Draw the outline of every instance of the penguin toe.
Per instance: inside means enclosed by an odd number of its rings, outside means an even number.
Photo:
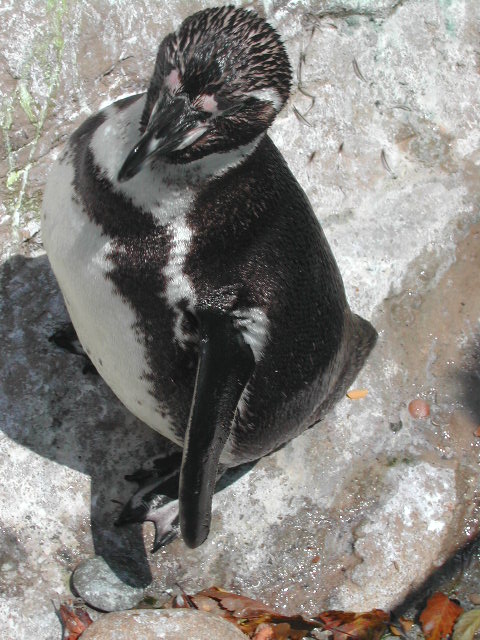
[[[155,534],[153,546],[151,552],[153,553],[178,537],[179,533],[178,518],[178,501],[170,499],[164,496],[156,496],[155,500],[149,503],[145,501],[135,507],[131,500],[126,504],[119,516],[115,522],[115,526],[121,526],[134,523],[142,523],[148,521],[153,523],[155,528]]]
[[[149,459],[141,468],[136,470],[132,473],[124,476],[127,481],[137,483],[141,488],[150,483],[156,482],[159,489],[159,493],[166,492],[161,488],[165,483],[172,484],[171,479],[178,475],[181,463],[182,456],[181,452],[174,451],[162,453]],[[175,494],[170,497],[177,497]]]
[[[178,516],[175,521],[170,525],[164,526],[166,525],[156,527],[158,525],[154,522],[155,528],[155,537],[153,546],[151,550],[152,554],[176,539],[179,535],[179,531],[178,522]]]

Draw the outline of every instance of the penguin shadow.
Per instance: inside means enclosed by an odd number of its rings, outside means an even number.
[[[168,455],[179,449],[132,415],[118,400],[96,372],[79,348],[60,348],[50,337],[70,322],[62,297],[45,255],[32,258],[17,255],[7,260],[0,268],[0,305],[2,312],[1,332],[3,364],[2,384],[7,404],[11,409],[0,427],[10,439],[41,456],[89,477],[91,482],[90,505],[90,522],[83,522],[83,513],[78,513],[78,522],[71,522],[70,509],[65,509],[65,523],[58,524],[74,531],[81,549],[89,550],[90,535],[95,555],[101,555],[118,577],[131,586],[146,587],[152,580],[148,557],[151,551],[145,548],[145,530],[141,524],[114,525],[123,507],[138,487],[124,478],[142,467],[148,459]],[[218,490],[232,483],[251,468],[251,464],[230,471],[223,477]],[[48,474],[56,474],[53,466],[43,481],[48,492]],[[65,495],[65,501],[72,500],[73,496]],[[125,572],[126,563],[130,571]]]
[[[471,414],[473,419],[476,424],[480,425],[480,333],[476,333],[472,338],[464,360],[462,368],[457,372],[457,376],[460,383],[461,391],[459,399],[467,411]]]
[[[447,593],[456,592],[457,597],[465,598],[465,593],[475,593],[480,583],[478,578],[480,566],[480,535],[478,534],[468,541],[452,554],[419,585],[412,589],[402,601],[396,605],[392,611],[392,620],[401,617],[415,617],[415,621],[418,623],[419,614],[425,607],[428,599],[437,591]]]

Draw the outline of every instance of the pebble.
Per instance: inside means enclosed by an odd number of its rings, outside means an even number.
[[[231,623],[219,617],[203,612],[192,609],[171,609],[167,610],[133,610],[106,614],[89,627],[82,635],[82,640],[160,640],[183,640],[190,638],[197,640],[245,640],[246,636]]]
[[[135,579],[129,574],[127,559],[115,559],[111,560],[112,567],[100,555],[87,559],[80,563],[74,572],[72,577],[73,587],[78,594],[87,604],[96,609],[109,612],[116,611],[122,611],[136,606],[144,598],[144,589],[127,584]]]
[[[420,399],[416,399],[409,403],[408,408],[410,415],[415,418],[427,418],[430,414],[430,408],[429,404],[425,401]]]

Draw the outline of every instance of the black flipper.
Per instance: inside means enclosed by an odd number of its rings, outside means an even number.
[[[210,527],[212,501],[220,455],[229,436],[239,400],[254,369],[255,362],[252,351],[240,332],[234,326],[231,317],[225,313],[210,311],[197,312],[200,329],[199,360],[189,422],[186,433],[180,478],[179,497],[180,528],[184,541],[192,549],[203,543],[208,535]]]

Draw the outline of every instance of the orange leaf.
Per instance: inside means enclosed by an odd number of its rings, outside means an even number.
[[[352,400],[356,400],[364,398],[368,395],[368,390],[366,389],[352,389],[354,390],[349,390],[346,394],[348,398]]]
[[[59,611],[59,615],[64,626],[64,640],[77,640],[86,629],[92,624],[92,620],[86,610],[77,606],[73,606],[71,602],[65,602],[60,605]]]
[[[428,601],[425,608],[419,618],[426,640],[444,640],[452,633],[455,622],[464,609],[454,602],[445,595],[437,591]]]
[[[386,629],[390,619],[390,615],[378,609],[362,614],[334,611],[325,612],[314,618],[306,618],[300,615],[288,616],[277,613],[271,608],[258,601],[211,586],[193,595],[182,594],[174,598],[166,607],[174,607],[195,608],[215,614],[236,625],[241,631],[254,640],[303,640],[313,629],[320,628],[333,631],[333,640],[348,640],[350,636],[356,640],[378,640]]]
[[[323,629],[333,631],[333,640],[347,640],[351,638],[358,640],[379,640],[385,631],[390,620],[389,614],[379,609],[375,609],[365,613],[357,613],[338,611],[329,611],[321,613],[317,618],[325,625]]]
[[[276,612],[262,603],[246,597],[225,591],[216,587],[210,587],[190,596],[184,593],[175,597],[165,608],[195,608],[215,614],[234,624],[244,633],[250,637],[260,639],[264,638],[275,640],[301,640],[312,630],[322,625],[318,622],[306,619],[299,615],[293,616],[285,616]]]
[[[263,615],[264,614],[275,614],[274,610],[260,602],[237,594],[224,591],[215,587],[211,587],[200,592],[193,596],[194,601],[199,596],[209,597],[217,600],[221,607],[230,612],[235,618],[249,618]]]
[[[403,637],[404,635],[403,631],[402,631],[397,627],[393,625],[390,625],[390,628],[389,628],[392,635],[399,637]]]
[[[398,618],[400,624],[404,631],[406,633],[410,631],[414,624],[413,620],[402,617]]]
[[[275,632],[272,626],[266,624],[262,624],[256,629],[254,637],[253,635],[253,640],[276,640]]]
[[[389,627],[390,632],[395,636],[405,638],[408,632],[412,627],[415,621],[408,619],[404,618],[400,616],[396,621],[391,623]]]

